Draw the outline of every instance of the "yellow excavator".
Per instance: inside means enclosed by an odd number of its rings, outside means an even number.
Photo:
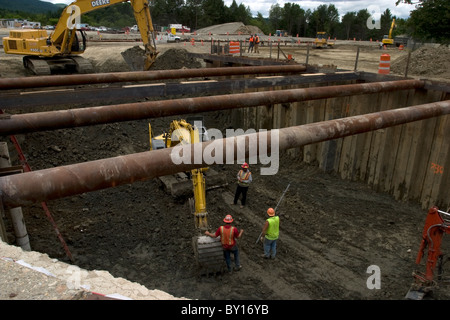
[[[5,53],[12,54],[24,55],[23,60],[24,67],[37,75],[50,75],[54,70],[67,69],[80,73],[93,73],[93,68],[89,61],[80,56],[86,50],[86,35],[80,28],[80,16],[88,12],[125,2],[130,2],[142,37],[144,48],[143,52],[132,51],[121,53],[126,62],[136,70],[148,70],[155,60],[157,55],[153,25],[147,0],[75,0],[64,9],[54,30],[48,35],[46,30],[36,29],[27,29],[11,30],[9,36],[3,38],[3,45]]]
[[[206,193],[207,185],[205,182],[205,174],[212,169],[206,168],[192,169],[188,174],[190,186],[190,190],[193,190],[193,197],[189,198],[191,212],[194,216],[195,225],[198,235],[193,235],[192,242],[195,256],[199,267],[199,271],[205,274],[223,272],[224,268],[224,261],[222,245],[219,238],[214,239],[210,237],[203,235],[204,231],[208,230],[208,214],[206,206]],[[187,121],[183,119],[179,120],[173,120],[170,125],[169,131],[154,137],[151,125],[149,123],[149,128],[150,150],[154,150],[173,147],[179,144],[183,145],[187,144],[200,143],[208,140],[207,132],[204,126],[202,120],[194,119]],[[170,176],[166,177],[162,177],[162,182],[174,189],[177,185],[185,189],[187,185],[183,182],[175,181],[175,177]],[[224,176],[215,173],[206,177],[214,181],[211,187],[219,187],[226,184]]]
[[[382,43],[385,45],[392,45],[394,44],[394,40],[392,36],[393,30],[395,27],[395,19],[393,19],[391,25],[388,35],[384,35],[383,40],[382,38]]]

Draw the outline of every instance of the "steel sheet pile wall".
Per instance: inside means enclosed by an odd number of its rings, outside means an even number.
[[[334,140],[305,146],[301,148],[287,151],[294,158],[309,163],[317,163],[325,172],[338,172],[343,179],[365,182],[377,191],[390,193],[398,200],[411,200],[420,202],[424,209],[434,205],[447,209],[450,205],[450,115],[439,117]],[[450,99],[450,94],[440,91],[420,89],[413,89],[381,93],[377,93],[299,102],[289,104],[265,106],[234,111],[235,126],[240,125],[244,128],[269,129],[287,127],[398,108],[446,100]],[[312,84],[308,87],[322,86],[326,84]],[[327,83],[328,86],[344,83]]]

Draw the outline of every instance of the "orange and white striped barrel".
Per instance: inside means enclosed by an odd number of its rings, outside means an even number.
[[[382,54],[380,58],[378,74],[389,74],[390,72],[390,55],[388,54]]]
[[[236,54],[240,53],[240,43],[238,42],[230,42],[229,45],[229,53],[232,54]]]

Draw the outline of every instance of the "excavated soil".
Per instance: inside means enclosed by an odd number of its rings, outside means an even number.
[[[244,229],[243,238],[239,241],[242,269],[231,274],[199,275],[190,239],[197,234],[187,199],[175,199],[167,193],[158,179],[108,189],[74,196],[49,202],[48,206],[78,266],[90,270],[106,270],[116,277],[123,277],[152,289],[159,289],[175,296],[196,299],[254,299],[258,300],[341,299],[403,299],[412,282],[411,272],[417,268],[415,262],[426,214],[417,203],[395,201],[391,196],[373,191],[363,183],[342,180],[336,175],[321,172],[316,165],[308,165],[288,155],[282,155],[279,172],[272,176],[260,175],[260,165],[251,165],[253,181],[248,194],[248,205],[242,209],[231,204],[235,188],[235,176],[240,164],[214,166],[215,170],[226,175],[228,186],[208,191],[206,199],[211,232],[220,226],[225,215],[232,214],[239,229]],[[137,121],[19,135],[19,141],[33,170],[66,165],[149,150],[148,120]],[[23,209],[33,251],[46,252],[52,257],[68,262],[66,255],[40,205],[36,204]],[[256,242],[265,219],[265,212],[268,207],[275,207],[281,195],[290,182],[290,187],[278,210],[281,217],[281,231],[276,259],[267,261],[261,257],[262,245]],[[225,130],[231,122],[230,111],[204,113],[206,127]],[[154,131],[159,132],[168,128],[171,117],[151,120]],[[378,266],[380,271],[380,288],[373,288],[371,279],[373,266]],[[450,299],[449,290],[442,288],[434,294],[437,299]],[[11,146],[11,154],[16,165],[17,157]]]
[[[443,46],[435,47],[424,46],[412,52],[410,58],[408,69],[408,73],[419,76],[431,78],[439,78],[448,80],[450,77],[450,47],[442,45]],[[402,73],[406,68],[408,61],[408,56],[404,56],[392,62],[392,71],[396,73]]]

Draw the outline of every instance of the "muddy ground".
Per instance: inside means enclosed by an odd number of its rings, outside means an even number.
[[[108,270],[114,277],[122,277],[144,285],[150,289],[160,289],[178,297],[197,299],[254,299],[301,300],[305,299],[360,300],[403,299],[410,286],[426,214],[417,203],[395,201],[390,195],[374,192],[363,183],[344,181],[334,174],[323,173],[314,165],[308,165],[282,154],[279,173],[272,176],[261,176],[259,165],[251,165],[253,181],[248,194],[248,204],[242,209],[231,204],[235,188],[235,176],[240,164],[214,166],[215,170],[226,175],[229,184],[222,188],[208,191],[206,200],[212,232],[217,228],[226,214],[232,214],[239,229],[244,229],[243,238],[239,241],[242,269],[232,274],[199,275],[191,244],[191,238],[198,234],[186,199],[175,199],[165,191],[158,179],[113,188],[49,202],[48,206],[78,266],[87,269]],[[17,136],[33,170],[76,163],[148,150],[148,121],[137,121],[30,134]],[[23,208],[33,250],[47,253],[52,257],[68,262],[66,255],[40,205]],[[261,257],[262,244],[255,244],[264,222],[266,208],[275,206],[289,182],[290,187],[278,210],[281,217],[281,232],[276,259],[267,261]],[[124,63],[117,56],[117,48],[130,47],[126,44],[102,45],[86,53],[99,72],[112,71],[124,71]],[[229,111],[204,113],[206,127],[224,130],[231,121]],[[23,72],[17,58],[7,57],[2,52],[0,59],[2,76],[19,76]],[[378,266],[381,273],[381,288],[368,289],[371,266]],[[167,130],[171,118],[162,118],[150,121],[155,131]],[[434,294],[437,299],[450,299],[449,289],[441,289]],[[101,56],[108,51],[113,62],[104,63]],[[354,65],[353,57],[339,67],[344,68]],[[355,52],[353,48],[346,53],[350,58]],[[183,44],[176,44],[165,47],[181,46],[194,49]],[[370,65],[377,67],[377,62],[370,61]],[[10,151],[15,160],[16,156],[12,147]],[[197,46],[195,50],[206,50]]]

